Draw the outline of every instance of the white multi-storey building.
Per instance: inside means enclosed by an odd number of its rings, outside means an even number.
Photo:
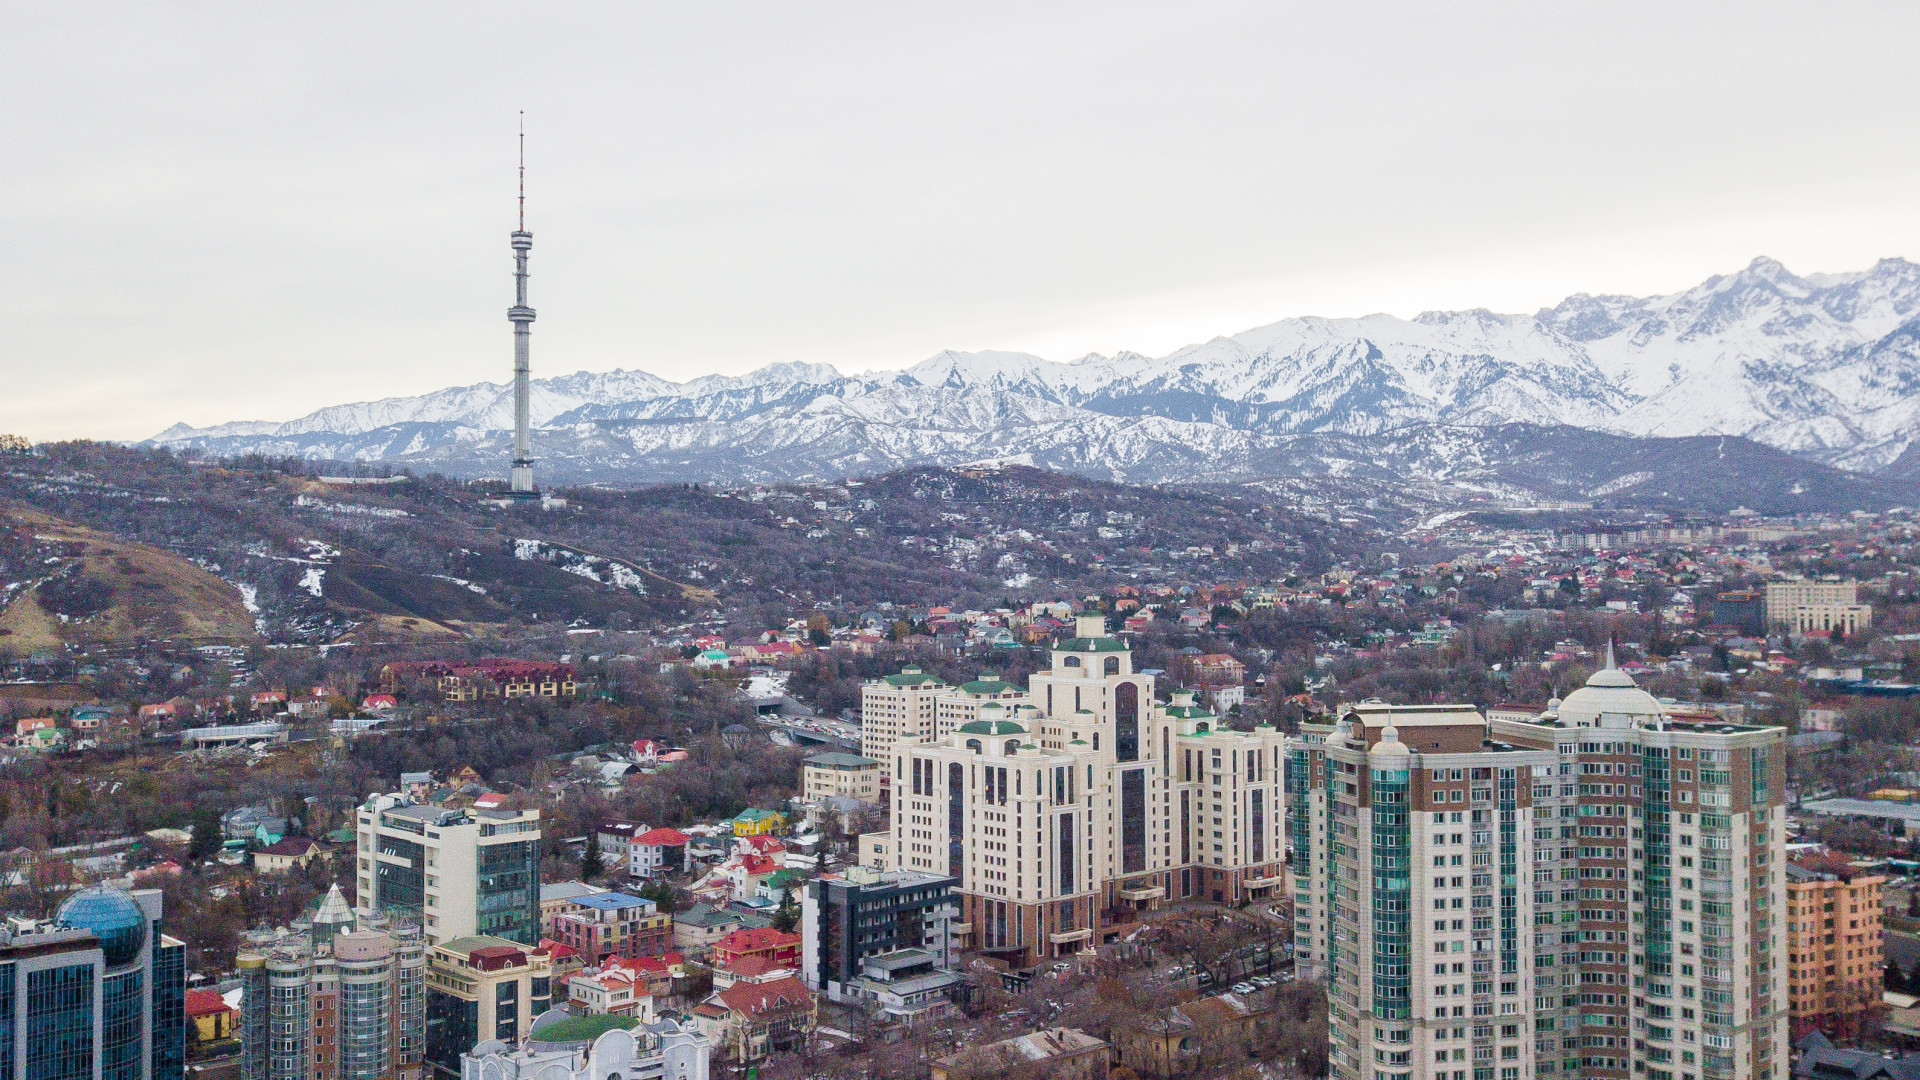
[[[1677,720],[1611,664],[1538,719],[1486,721],[1469,706],[1352,706],[1332,726],[1309,726],[1288,747],[1287,784],[1296,891],[1296,955],[1302,976],[1325,980],[1330,1003],[1331,1075],[1338,1080],[1520,1080],[1566,1076],[1620,1080],[1785,1080],[1787,1061],[1784,908],[1783,729]]]
[[[530,946],[540,942],[539,890],[540,812],[536,810],[459,809],[417,803],[405,792],[371,796],[356,812],[357,911],[363,916],[392,913],[420,925],[431,945],[484,933]]]
[[[1050,669],[1032,676],[1026,699],[980,701],[976,716],[937,741],[897,742],[889,755],[892,815],[886,863],[891,867],[954,877],[963,913],[955,929],[967,945],[1024,965],[1116,938],[1137,911],[1169,899],[1202,898],[1228,903],[1267,893],[1283,882],[1281,734],[1268,726],[1245,732],[1218,729],[1218,717],[1193,704],[1191,692],[1176,692],[1170,705],[1157,703],[1153,676],[1135,671],[1127,644],[1107,634],[1102,616],[1079,618],[1075,636],[1053,644]]]

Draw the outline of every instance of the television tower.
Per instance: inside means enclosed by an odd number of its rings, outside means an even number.
[[[515,302],[508,312],[514,335],[514,413],[515,427],[511,476],[511,490],[513,498],[528,499],[539,497],[533,479],[530,431],[530,330],[536,313],[528,304],[528,261],[533,236],[525,227],[524,111],[521,111],[519,140],[519,209],[518,226],[510,237],[515,263]]]

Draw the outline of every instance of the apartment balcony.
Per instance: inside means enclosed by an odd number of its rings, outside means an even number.
[[[968,936],[973,932],[974,928],[972,922],[958,921],[950,921],[948,925],[950,932],[956,936]]]

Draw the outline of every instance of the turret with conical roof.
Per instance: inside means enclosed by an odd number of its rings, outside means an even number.
[[[357,924],[356,916],[350,904],[346,901],[338,883],[334,883],[315,909],[309,919],[316,944],[326,943],[339,934],[353,931]]]

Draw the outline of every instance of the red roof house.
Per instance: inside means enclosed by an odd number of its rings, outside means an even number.
[[[801,934],[784,932],[771,927],[735,930],[715,942],[712,948],[713,967],[732,971],[736,964],[750,960],[760,960],[777,967],[798,969],[802,939]]]

